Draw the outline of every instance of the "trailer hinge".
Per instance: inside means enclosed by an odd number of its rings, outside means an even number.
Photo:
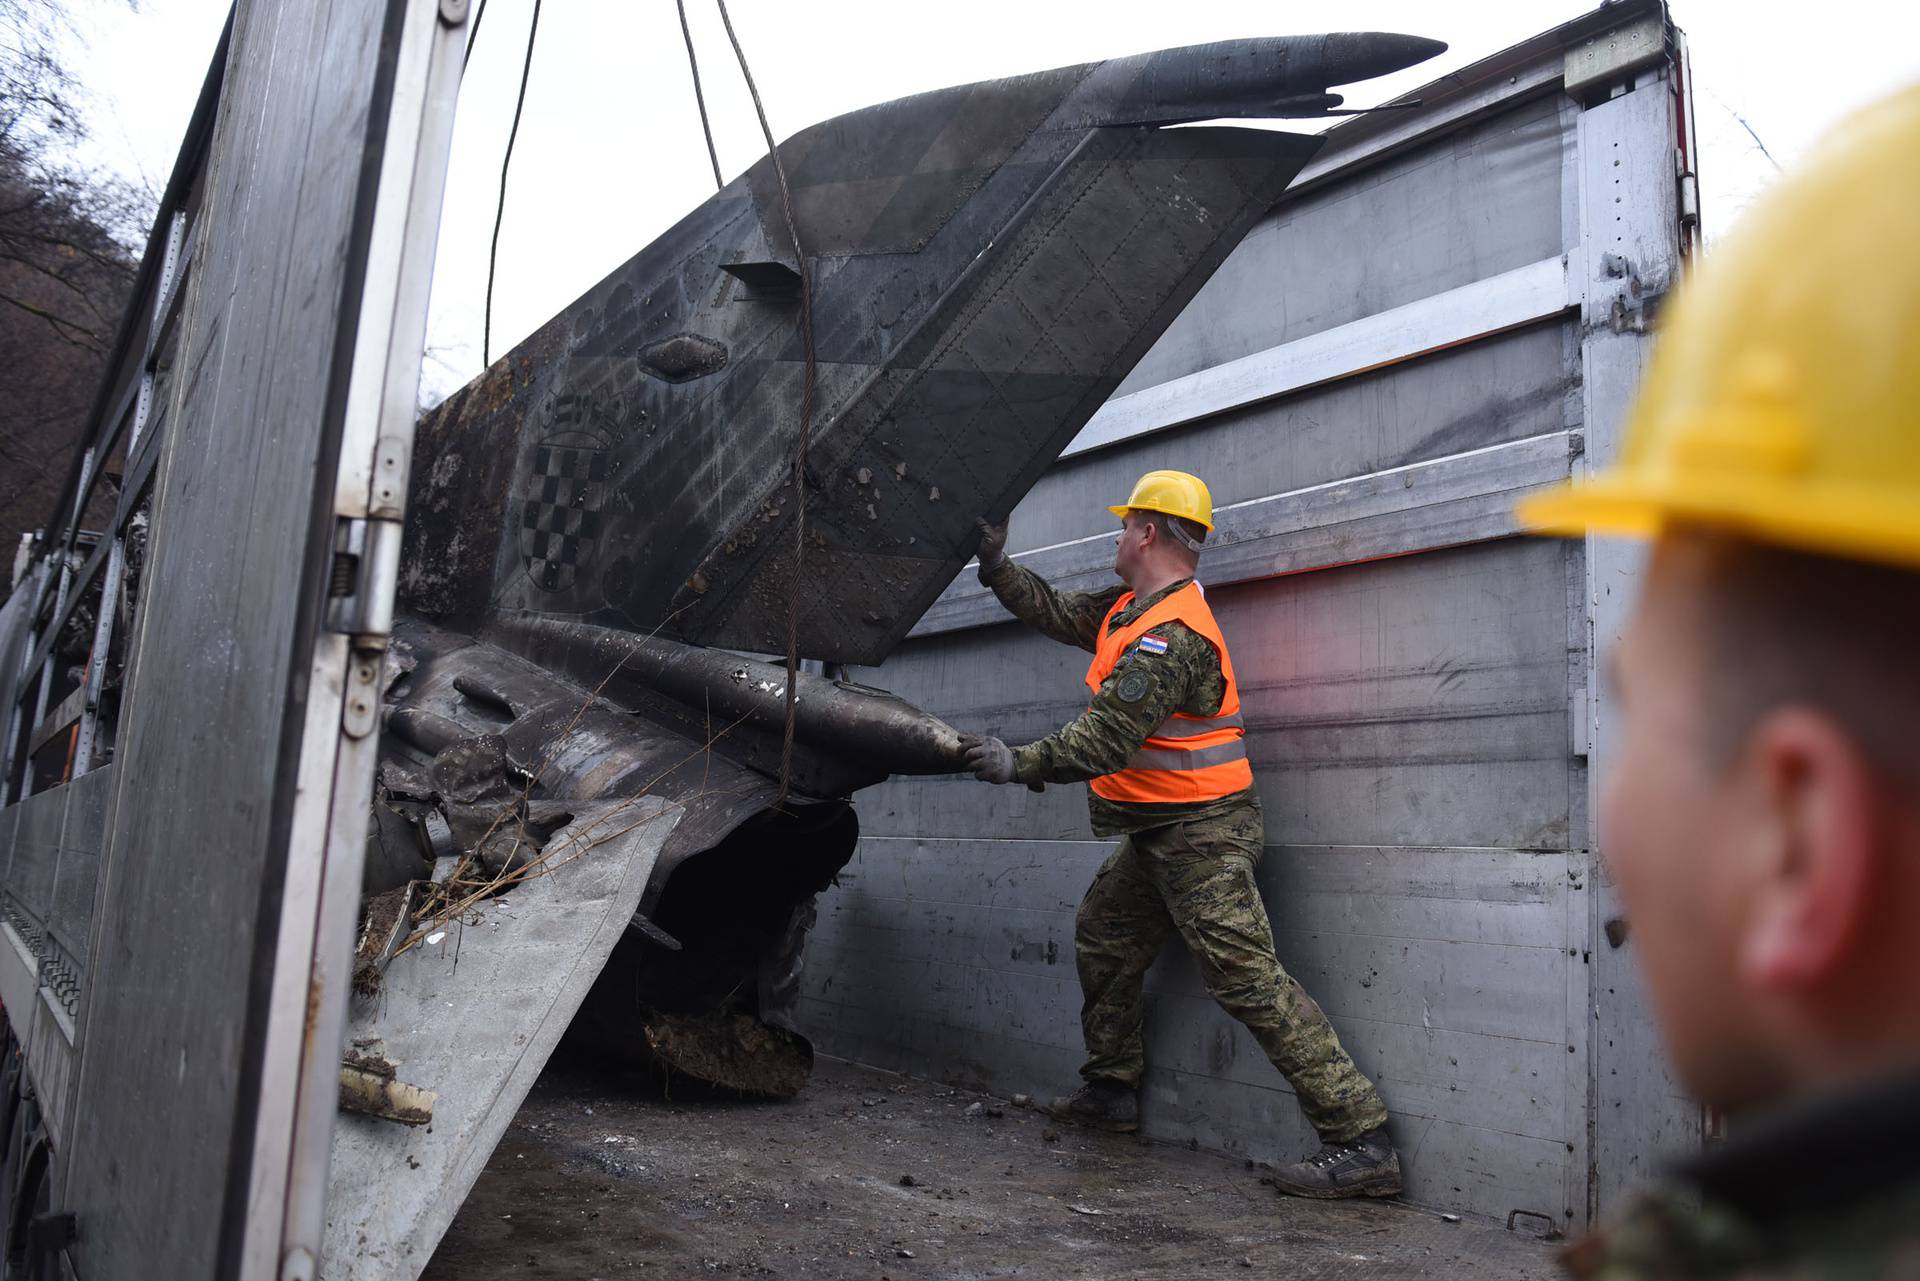
[[[329,584],[326,623],[328,630],[356,637],[355,647],[383,649],[391,630],[401,544],[402,528],[400,521],[380,518],[340,517],[336,527]]]
[[[377,725],[381,702],[380,677],[384,667],[384,654],[381,649],[356,645],[350,651],[347,683],[344,691],[342,713],[342,728],[348,739],[362,739],[373,733]]]
[[[1604,326],[1615,333],[1646,333],[1650,331],[1665,300],[1671,282],[1669,273],[1662,271],[1643,276],[1637,264],[1625,255],[1609,252],[1602,254],[1599,265],[1600,277],[1589,293],[1588,309],[1591,322],[1597,327]]]

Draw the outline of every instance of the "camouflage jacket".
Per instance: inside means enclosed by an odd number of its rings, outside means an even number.
[[[1735,1126],[1734,1136],[1640,1196],[1562,1255],[1568,1273],[1582,1281],[1678,1281],[1683,1278],[1752,1281],[1882,1281],[1920,1276],[1920,1076],[1907,1076]]]
[[[1119,771],[1150,735],[1174,711],[1208,717],[1218,712],[1226,690],[1220,659],[1209,641],[1177,621],[1155,630],[1168,641],[1166,652],[1152,655],[1135,648],[1124,655],[1093,697],[1086,712],[1051,735],[1015,750],[1015,773],[1019,782],[1079,782]],[[1008,558],[979,575],[1010,613],[1051,638],[1092,652],[1103,620],[1126,589],[1120,584],[1098,592],[1061,592]],[[1096,835],[1113,835],[1218,815],[1258,801],[1254,790],[1250,789],[1219,800],[1185,804],[1114,803],[1089,792],[1090,817]],[[1184,579],[1132,605],[1117,617],[1116,625],[1125,625],[1189,581]]]

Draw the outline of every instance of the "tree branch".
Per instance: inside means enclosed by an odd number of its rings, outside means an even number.
[[[104,345],[99,342],[90,331],[65,319],[0,290],[0,302],[6,302],[45,321],[63,341],[102,356],[106,354]]]

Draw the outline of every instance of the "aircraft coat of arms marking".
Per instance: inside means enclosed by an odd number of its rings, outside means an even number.
[[[611,471],[611,460],[604,440],[586,431],[562,431],[543,440],[534,447],[523,486],[520,546],[528,578],[540,589],[550,592],[564,591],[575,582],[578,571],[590,563],[601,537],[601,503]]]

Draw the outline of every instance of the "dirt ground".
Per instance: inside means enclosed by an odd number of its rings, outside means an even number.
[[[423,1275],[426,1281],[711,1276],[881,1280],[1188,1278],[1206,1276],[1520,1279],[1554,1277],[1551,1246],[1479,1221],[1451,1222],[1432,1212],[1392,1202],[1311,1202],[1279,1197],[1243,1162],[1132,1138],[1056,1127],[1041,1113],[1003,1100],[824,1060],[801,1098],[785,1103],[745,1102],[676,1086],[666,1098],[657,1083],[556,1063],[542,1076]]]

